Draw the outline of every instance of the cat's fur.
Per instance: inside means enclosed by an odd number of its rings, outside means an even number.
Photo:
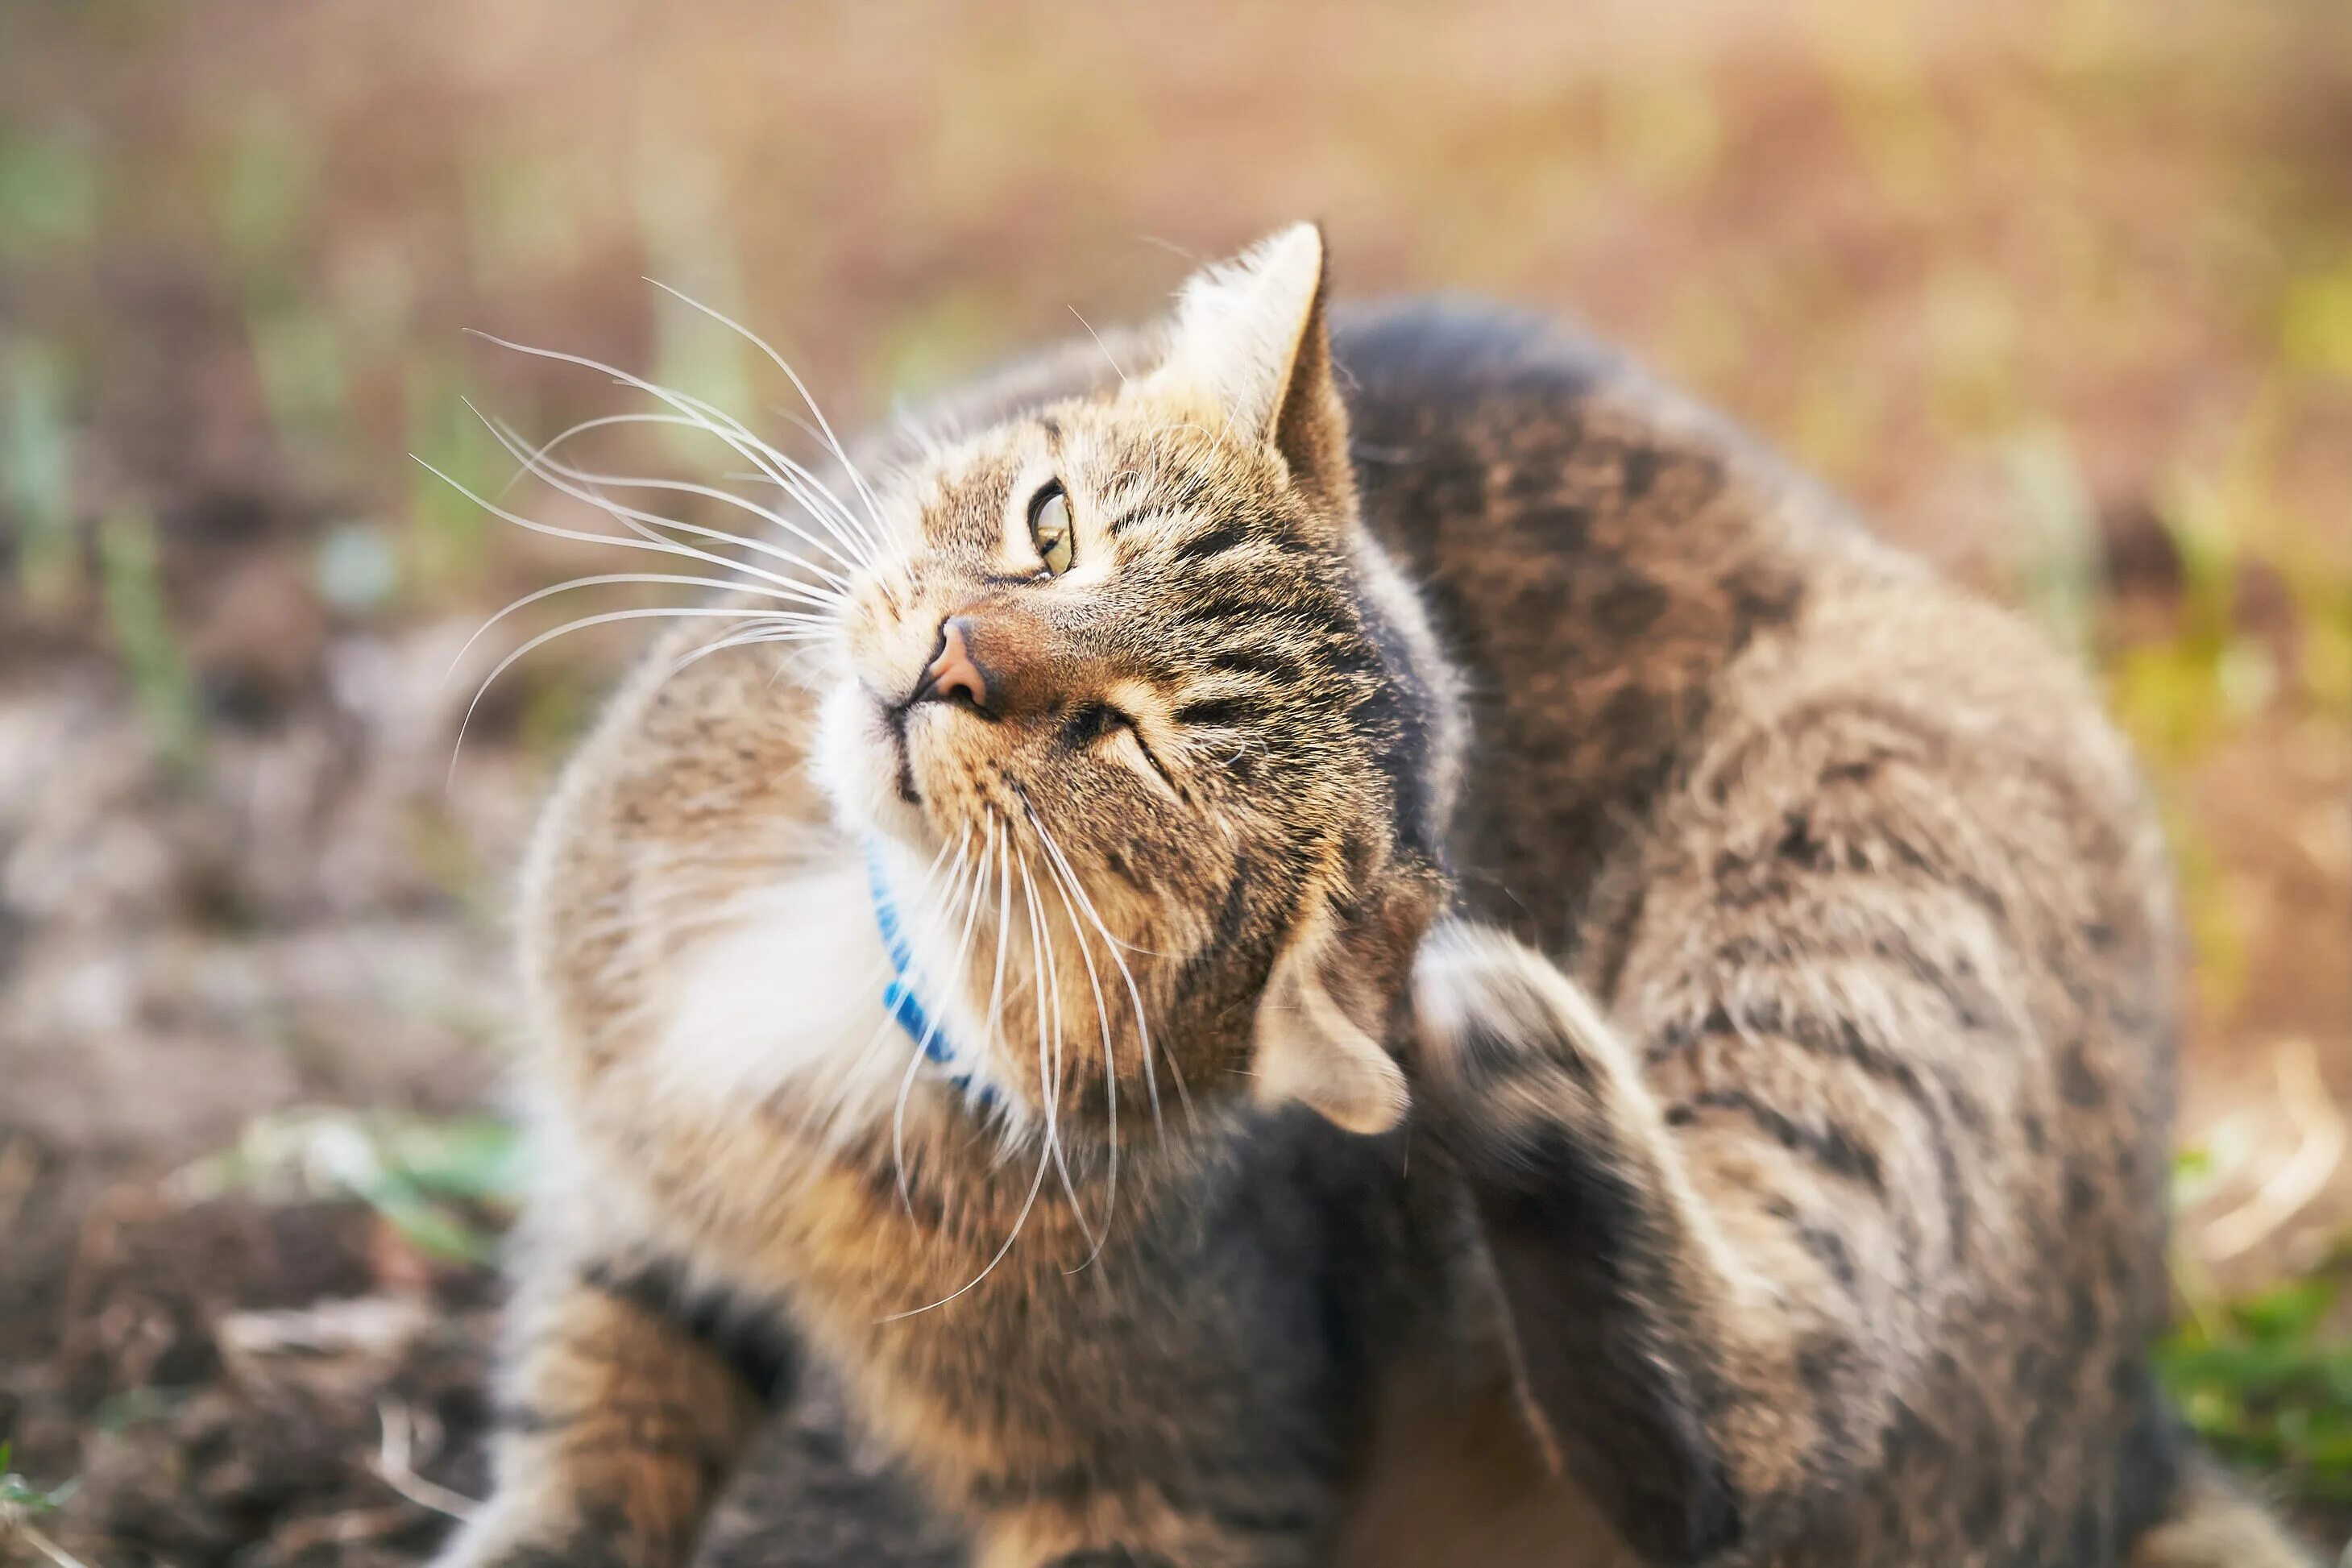
[[[895,464],[873,515],[898,553],[861,569],[819,652],[778,662],[757,646],[674,667],[694,639],[672,638],[621,695],[567,775],[540,834],[524,900],[544,1180],[520,1257],[496,1497],[450,1552],[459,1563],[680,1563],[743,1443],[808,1352],[839,1368],[858,1415],[970,1528],[982,1565],[1777,1564],[1789,1568],[2286,1568],[2297,1551],[2179,1451],[2146,1358],[2160,1319],[2174,1016],[2163,858],[2130,765],[2078,677],[2012,618],[1937,581],[1702,413],[1545,322],[1473,308],[1406,307],[1324,324],[1320,237],[1300,228],[1193,282],[1171,332],[1110,341],[1117,369],[1062,356],[986,386]],[[934,1070],[886,1015],[860,840],[871,837],[950,1066]],[[1046,479],[1066,489],[1078,545],[1067,576],[1042,574],[1024,521]],[[986,702],[918,701],[959,616]]]

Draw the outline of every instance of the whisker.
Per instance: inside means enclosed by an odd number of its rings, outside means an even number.
[[[792,383],[819,426],[828,446],[863,500],[877,529],[882,525],[879,510],[872,492],[800,375],[769,342],[730,317],[667,285],[648,278],[647,281],[695,310],[732,329],[763,353]]]
[[[814,470],[761,436],[735,416],[693,394],[677,393],[691,414],[707,422],[722,420],[730,432],[759,450],[753,460],[768,471],[769,480],[804,504],[846,543],[863,543],[869,552],[879,541],[872,529]],[[785,417],[821,441],[827,437],[788,414]]]
[[[850,584],[845,577],[789,550],[732,532],[628,506],[568,478],[573,470],[544,456],[544,449],[526,451],[520,436],[467,402],[467,405],[510,454],[533,476],[565,495],[603,510],[643,540],[675,542],[662,530],[671,530],[730,543],[791,564],[832,584],[830,590],[802,584],[809,592],[836,602],[845,597]],[[730,560],[727,563],[740,570],[744,564]]]
[[[730,580],[667,574],[602,574],[575,578],[532,592],[515,600],[485,620],[457,653],[445,674],[453,674],[477,642],[495,626],[515,612],[561,593],[597,585],[633,584],[709,587],[796,603],[801,601],[783,591]]]
[[[499,677],[523,657],[559,637],[591,626],[630,620],[667,617],[692,618],[706,617],[758,618],[769,612],[730,610],[716,607],[672,606],[635,608],[607,612],[578,618],[534,637],[506,656],[488,674],[474,694],[460,722],[455,742],[447,783],[453,784],[457,754],[479,701]]]
[[[1007,1256],[1018,1239],[1040,1194],[1051,1159],[1051,1150],[1042,1152],[1024,1203],[1004,1242],[980,1272],[970,1281],[947,1296],[920,1307],[884,1317],[879,1321],[886,1324],[904,1320],[950,1303],[980,1285]]]
[[[1006,1237],[994,1255],[972,1279],[946,1296],[924,1305],[881,1318],[880,1323],[899,1321],[948,1304],[981,1285],[1015,1246],[1041,1192],[1053,1155],[1050,1146],[1042,1151],[1022,1205]],[[1010,853],[999,858],[1000,920],[998,930],[996,979],[992,988],[990,1033],[992,1037],[1000,1002],[1003,963],[1003,922],[1009,916],[1009,879],[1003,862]],[[992,827],[1002,826],[993,812],[990,813]],[[1009,852],[1009,829],[1002,838]]]
[[[667,678],[674,678],[703,658],[738,647],[775,644],[828,642],[835,634],[836,628],[825,626],[764,630],[721,637],[702,645],[677,660],[667,673]]]
[[[1109,350],[1099,333],[1073,303],[1066,307],[1093,339],[1106,361],[1118,376],[1123,387],[1130,384],[1128,374]]]
[[[698,407],[710,407],[697,399],[588,357],[557,350],[539,348],[477,331],[474,334],[513,352],[593,370],[657,399],[688,416],[755,466],[767,470],[781,483],[793,489],[793,483],[768,458],[782,456],[722,411],[715,411],[725,425],[698,416]]]
[[[772,405],[768,411],[821,447],[830,447],[832,443],[828,431],[789,408]],[[880,526],[882,549],[902,557],[905,552],[903,544],[892,538],[886,523]],[[894,403],[894,419],[903,421],[905,415],[897,411]],[[850,468],[845,452],[841,458],[845,468]],[[926,449],[936,449],[935,444],[926,441]]]
[[[1108,1125],[1107,1189],[1102,1234],[1085,1263],[1091,1264],[1099,1255],[1108,1236],[1116,1204],[1118,1166],[1118,1097],[1114,1047],[1098,973],[1086,931],[1082,928],[1060,868],[1049,858],[1046,864],[1076,941],[1086,970],[1100,1032],[1103,1053]]]
[[[1053,1155],[1074,1218],[1089,1247],[1089,1258],[1098,1253],[1101,1247],[1084,1215],[1058,1131],[1058,1102],[1063,1082],[1063,1044],[1057,978],[1026,852],[1022,851],[1019,864],[1033,945],[1034,991],[1038,1035],[1038,1058],[1041,1089],[1045,1109],[1045,1137]],[[1050,1001],[1052,1016],[1052,1047],[1049,1067],[1047,1018]]]
[[[1090,921],[1103,938],[1111,959],[1119,971],[1130,1001],[1139,1033],[1140,1055],[1156,1129],[1162,1127],[1160,1103],[1157,1087],[1149,1026],[1139,988],[1120,950],[1123,944],[1111,933],[1055,839],[1031,807],[1028,816],[1043,845],[1059,867]],[[1192,1114],[1189,1093],[1173,1054],[1167,1053],[1171,1073],[1189,1118]]]
[[[538,521],[488,500],[423,458],[413,456],[413,459],[452,489],[499,519],[541,534],[587,543],[647,551],[695,560],[761,581],[780,588],[811,596],[809,602],[824,606],[833,602],[810,585],[753,565],[669,540],[645,537],[625,538]]]
[[[1001,1039],[1002,1006],[1008,953],[1006,941],[1011,911],[1010,825],[1006,823],[998,868],[999,903],[995,928],[994,959],[989,1005],[982,1031],[982,1051],[992,1050]]]
[[[949,897],[961,903],[965,911],[953,961],[955,973],[950,984],[960,984],[979,906],[978,889],[983,885],[996,849],[992,829],[968,885],[954,880],[961,873],[971,832],[968,826],[960,844],[956,871],[952,872]],[[938,1032],[938,1016],[926,1014],[926,1028],[912,1055],[895,1101],[892,1131],[893,1159],[902,1204],[911,1218],[913,1210],[904,1159],[904,1121],[906,1107],[913,1083]]]
[[[555,460],[548,455],[559,445],[587,429],[617,423],[646,423],[704,428],[698,422],[680,416],[637,415],[610,416],[575,425],[535,449],[535,456],[545,468],[584,486],[606,485],[688,494],[725,503],[756,516],[822,551],[845,566],[854,568],[864,563],[863,558],[845,552],[836,542],[812,535],[789,518],[734,492],[709,485],[677,479],[600,473]],[[757,542],[732,534],[723,535],[753,549],[767,549]],[[669,526],[688,527],[692,525],[670,521]]]
[[[692,394],[667,389],[677,413],[667,414],[635,411],[586,422],[567,434],[608,424],[646,424],[691,429],[712,437],[756,465],[758,472],[729,478],[772,486],[805,510],[808,517],[850,552],[835,558],[862,564],[871,559],[870,541],[864,538],[860,520],[814,472],[767,440],[731,413]],[[751,506],[746,497],[732,497],[739,505]]]

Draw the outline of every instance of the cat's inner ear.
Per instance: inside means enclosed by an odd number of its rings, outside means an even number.
[[[1298,486],[1329,506],[1341,507],[1352,500],[1345,413],[1334,380],[1325,315],[1326,249],[1318,226],[1302,223],[1273,235],[1229,262],[1208,268],[1189,279],[1181,292],[1171,352],[1160,375],[1222,410],[1230,427],[1269,444],[1283,458]]]
[[[1309,917],[1274,966],[1255,1015],[1252,1090],[1261,1104],[1305,1103],[1344,1130],[1367,1134],[1386,1131],[1401,1121],[1410,1100],[1404,1074],[1384,1043],[1402,1005],[1411,957],[1436,905],[1437,885],[1433,878],[1408,876],[1393,879],[1384,893],[1356,910],[1344,926],[1327,906]]]
[[[1264,1104],[1304,1103],[1345,1131],[1367,1134],[1384,1132],[1399,1123],[1409,1101],[1402,1069],[1376,1037],[1342,1004],[1349,978],[1326,972],[1340,955],[1333,943],[1311,933],[1279,958],[1261,1000],[1255,1024],[1252,1085],[1255,1097]]]

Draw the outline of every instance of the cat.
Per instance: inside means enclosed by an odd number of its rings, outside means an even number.
[[[445,1553],[446,1564],[681,1563],[749,1437],[815,1357],[990,1568],[1450,1564],[2284,1568],[2306,1557],[2177,1437],[2147,1357],[2163,1319],[2175,945],[2162,850],[2130,761],[2079,676],[2017,619],[1939,580],[1715,419],[1589,342],[1538,318],[1464,303],[1332,310],[1321,232],[1301,225],[1188,280],[1170,323],[1045,355],[940,407],[908,437],[822,476],[709,417],[803,510],[732,597],[658,644],[566,771],[533,842],[521,905],[538,1184],[517,1246],[494,1495]]]

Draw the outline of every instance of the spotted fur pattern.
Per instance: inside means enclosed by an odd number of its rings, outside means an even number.
[[[446,1562],[680,1563],[742,1445],[809,1355],[840,1370],[858,1416],[968,1528],[982,1568],[1748,1564],[1798,1568],[2282,1568],[2303,1559],[2255,1510],[2183,1462],[2147,1366],[2160,1313],[2173,1013],[2162,859],[2131,769],[2077,679],[2011,619],[1935,580],[1707,417],[1557,327],[1486,310],[1415,306],[1325,321],[1320,237],[1297,229],[1192,282],[1171,327],[1010,373],[877,458],[877,534],[821,647],[781,661],[744,647],[679,668],[677,637],[619,695],[545,816],[523,900],[542,1184],[520,1256],[497,1495]],[[870,845],[918,954],[911,972],[959,1068],[933,1074],[883,1010],[862,868]],[[1075,523],[1067,571],[1044,566],[1028,521],[1058,491]],[[936,700],[950,621],[971,670]]]

